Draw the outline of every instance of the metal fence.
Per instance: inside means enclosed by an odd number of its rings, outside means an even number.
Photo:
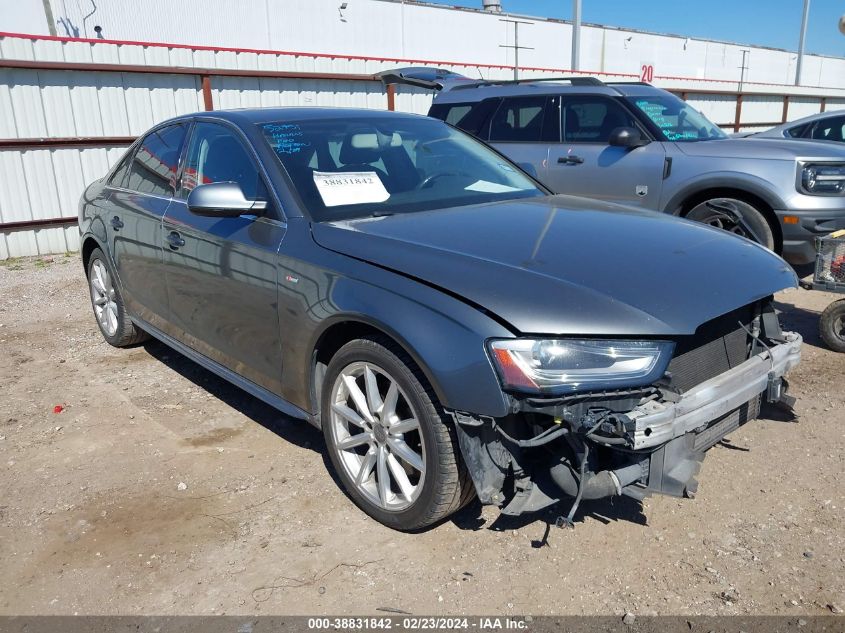
[[[0,33],[0,242],[0,258],[62,252],[79,249],[76,221],[77,202],[86,184],[102,176],[136,137],[156,122],[183,113],[221,108],[303,105],[363,107],[426,113],[432,96],[423,90],[405,87],[385,90],[373,73],[399,65],[434,64],[474,77],[479,65],[444,64],[427,60],[379,59],[97,40],[85,40]],[[722,126],[734,130],[768,126],[827,108],[845,106],[845,90],[824,94],[786,87],[752,86],[742,92],[704,88],[706,81],[657,76],[654,82],[682,96]],[[486,79],[510,78],[511,67],[491,65],[483,67]],[[560,69],[521,69],[524,77],[548,77],[568,72]],[[608,80],[631,80],[627,74],[601,74]]]

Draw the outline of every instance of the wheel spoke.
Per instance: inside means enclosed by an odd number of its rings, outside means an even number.
[[[109,301],[106,297],[101,295],[95,299],[94,300],[95,305],[100,306],[104,305]]]
[[[373,418],[371,412],[368,408],[366,398],[358,386],[354,377],[346,375],[343,376],[343,381],[358,411],[365,420],[371,424],[373,423]]]
[[[388,505],[390,493],[390,477],[387,465],[387,449],[382,445],[378,450],[376,471],[377,470],[376,478],[379,497],[384,508]]]
[[[419,429],[419,421],[415,418],[410,418],[408,419],[399,421],[391,425],[389,429],[392,434],[399,435]]]
[[[356,485],[360,486],[370,477],[376,462],[377,448],[372,448],[362,457],[360,468],[356,477]]]
[[[410,448],[406,442],[399,438],[388,438],[388,446],[392,452],[419,472],[424,473],[424,463],[422,457]]]
[[[371,433],[365,432],[355,434],[337,442],[337,447],[342,450],[347,450],[359,446],[373,442],[373,437]]]
[[[346,420],[358,427],[366,430],[368,426],[362,417],[352,409],[344,404],[338,403],[332,404],[332,410]]]
[[[402,494],[406,501],[411,502],[413,497],[414,487],[408,478],[407,474],[398,461],[393,455],[388,455],[387,460],[387,465],[402,493]]]
[[[392,421],[392,418],[395,417],[395,411],[398,398],[398,385],[392,381],[391,382],[384,400],[381,412],[381,416],[383,420]]]
[[[374,371],[369,366],[365,366],[364,370],[364,374],[366,389],[366,394],[367,404],[370,412],[375,413],[380,413],[383,403],[378,387],[376,375]]]

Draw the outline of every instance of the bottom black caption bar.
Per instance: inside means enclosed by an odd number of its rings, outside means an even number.
[[[85,616],[0,616],[0,633],[214,633],[253,633],[325,631],[518,631],[543,633],[743,633],[845,633],[845,618],[834,616],[649,616],[642,617],[628,616],[424,616],[391,614],[374,616]]]

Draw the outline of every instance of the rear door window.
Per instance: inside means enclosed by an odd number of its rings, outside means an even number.
[[[599,96],[565,97],[561,114],[563,123],[563,140],[567,143],[585,143],[608,144],[612,131],[619,127],[637,127],[632,115],[614,100]]]
[[[543,138],[543,123],[545,114],[547,97],[541,96],[539,97],[523,97],[503,99],[491,122],[489,140],[493,142],[540,142]]]
[[[173,196],[175,188],[179,157],[186,132],[185,126],[180,124],[158,129],[145,137],[134,156],[129,167],[128,175],[124,187],[133,191],[167,197]]]

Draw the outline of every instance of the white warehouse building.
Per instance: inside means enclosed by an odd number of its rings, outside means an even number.
[[[519,20],[519,64],[520,77],[551,77],[570,73],[572,27],[570,22],[521,16],[481,9],[466,9],[401,0],[97,0],[16,0],[13,11],[6,2],[0,17],[0,258],[77,250],[76,206],[85,184],[103,175],[131,141],[158,120],[193,111],[246,106],[323,105],[387,108],[426,113],[432,98],[426,91],[404,87],[387,91],[372,74],[397,66],[434,65],[484,79],[511,78],[514,73],[514,18]],[[760,128],[823,110],[845,108],[845,58],[805,55],[800,86],[795,86],[796,52],[586,24],[581,35],[580,72],[615,79],[646,79],[687,99],[718,124],[732,130]]]

